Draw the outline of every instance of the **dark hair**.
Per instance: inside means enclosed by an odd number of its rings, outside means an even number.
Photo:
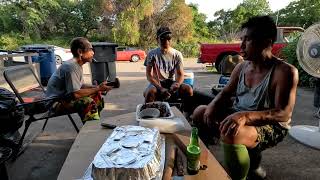
[[[273,20],[270,16],[254,16],[256,17],[248,18],[250,19],[246,22],[242,24],[241,29],[247,28],[248,29],[252,30],[251,34],[251,38],[252,38],[259,41],[263,40],[270,39],[272,40],[272,44],[276,41],[277,33],[277,29],[276,25]]]
[[[160,27],[157,31],[157,38],[159,38],[159,37],[167,34],[171,34],[172,33],[169,27],[163,26],[164,27]]]
[[[79,49],[83,50],[84,51],[89,48],[90,48],[90,44],[88,40],[89,39],[87,39],[83,37],[78,37],[74,38],[71,42],[70,47],[72,53],[74,57],[79,57],[78,50]]]

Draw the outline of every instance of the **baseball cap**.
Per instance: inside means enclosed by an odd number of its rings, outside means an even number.
[[[172,34],[172,32],[171,32],[169,27],[160,27],[157,31],[157,38],[159,38],[161,36],[168,34]]]

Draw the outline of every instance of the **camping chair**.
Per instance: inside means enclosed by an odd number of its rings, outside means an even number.
[[[67,115],[72,124],[77,132],[80,132],[72,117],[70,114],[75,113],[70,111],[55,113],[54,111],[55,107],[61,100],[66,98],[57,97],[53,98],[45,98],[45,91],[34,71],[32,66],[28,65],[22,65],[20,66],[16,66],[5,69],[3,74],[5,79],[13,91],[20,102],[19,106],[23,106],[25,114],[30,117],[25,121],[25,127],[22,136],[19,141],[19,147],[21,147],[27,131],[31,123],[40,120],[46,120],[42,129],[43,131],[45,127],[49,118],[60,116]]]

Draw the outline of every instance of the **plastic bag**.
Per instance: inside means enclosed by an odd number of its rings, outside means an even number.
[[[138,120],[140,126],[151,128],[156,128],[162,133],[174,133],[178,131],[184,130],[185,128],[183,121],[179,118],[175,117],[177,118],[167,119],[158,118],[146,119],[142,119]]]

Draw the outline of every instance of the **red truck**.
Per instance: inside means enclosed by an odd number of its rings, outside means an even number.
[[[240,50],[240,41],[239,43],[225,44],[215,44],[201,43],[200,48],[200,55],[198,59],[198,63],[209,63],[215,66],[218,71],[219,71],[219,65],[225,56],[231,55],[235,55],[239,54]],[[277,30],[277,39],[274,45],[273,44],[273,49],[272,51],[274,55],[282,57],[281,56],[281,49],[287,45],[288,41],[287,37],[290,33],[295,32],[303,32],[304,30],[303,28],[299,27],[278,27]]]

